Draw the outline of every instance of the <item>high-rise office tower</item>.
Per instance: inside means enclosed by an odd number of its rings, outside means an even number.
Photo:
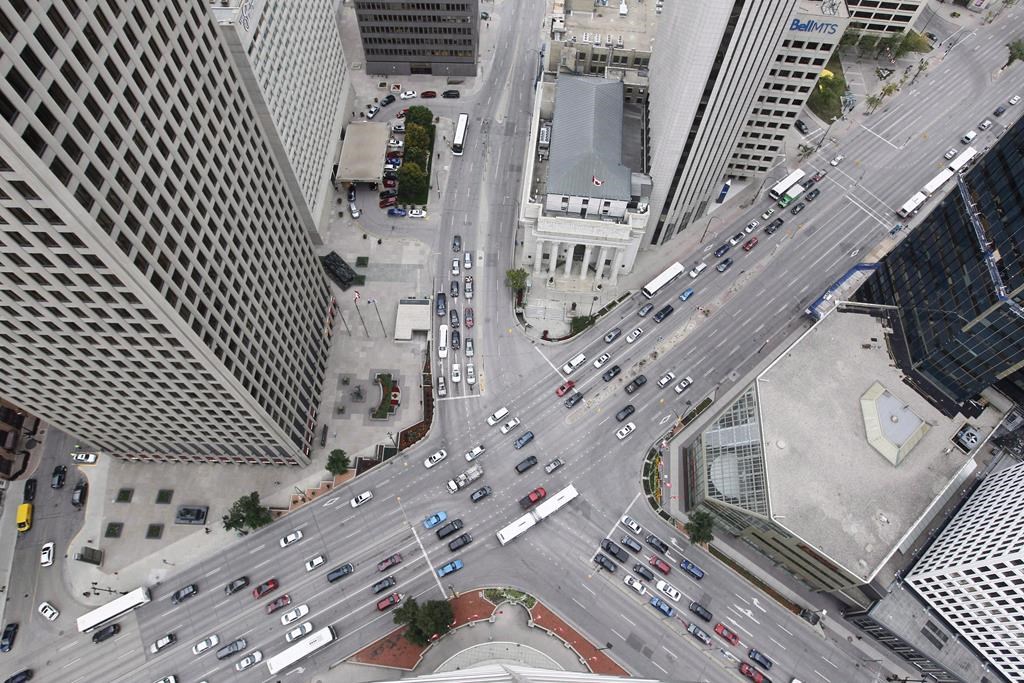
[[[651,244],[663,244],[705,214],[709,202],[713,201],[727,178],[761,177],[783,159],[783,142],[843,34],[848,19],[844,1],[811,2],[807,0],[723,0],[719,2],[672,2],[665,5],[651,60],[648,111],[649,124],[648,167],[654,183],[647,240]]]
[[[437,0],[433,2],[418,3],[405,0],[355,0],[354,4],[363,47],[367,73],[385,75],[426,74],[449,76],[476,76],[477,53],[480,21],[479,0]]]
[[[0,394],[17,405],[113,454],[139,459],[282,464],[307,463],[329,344],[333,300],[287,177],[292,171],[272,152],[273,142],[263,127],[224,38],[205,0],[148,0],[89,3],[74,0],[10,0],[0,8],[0,302],[4,324],[0,332]]]
[[[882,260],[881,266],[854,295],[855,300],[897,306],[900,327],[892,336],[907,352],[899,356],[904,371],[951,401],[960,402],[976,396],[988,386],[999,383],[1005,391],[1018,399],[1024,395],[1024,192],[1024,123],[1017,122],[964,174],[960,184],[953,185],[945,197],[934,196],[931,210],[899,245]]]
[[[256,3],[251,0],[211,0],[211,8],[238,71],[240,85],[245,88],[257,117],[251,122],[264,128],[269,146],[281,165],[289,165],[293,171],[285,179],[296,200],[296,207],[317,241],[334,209],[332,171],[339,155],[342,129],[354,95],[342,46],[337,14],[332,2],[292,2],[277,0]]]
[[[1019,463],[987,478],[943,531],[906,578],[906,582],[938,613],[1010,681],[1024,681],[1024,533],[1024,464]]]

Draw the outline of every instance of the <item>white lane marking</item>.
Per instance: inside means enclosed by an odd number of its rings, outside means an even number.
[[[623,615],[622,616],[621,618],[629,623],[633,626],[636,627],[636,623],[631,620],[627,617]]]
[[[613,633],[618,637],[623,640],[625,640],[625,638],[623,636],[613,629],[610,629],[612,633]]]
[[[591,589],[584,584],[581,584],[581,586],[589,592],[596,597],[596,593]]]
[[[673,660],[677,659],[676,655],[675,655],[669,650],[664,646],[662,646],[662,648]]]
[[[788,649],[786,648],[778,641],[773,638],[774,637],[769,636],[770,640],[772,640],[776,645],[784,650]]]
[[[81,661],[82,657],[78,657],[62,666],[62,669],[67,668],[75,664],[80,661]]]
[[[793,636],[793,633],[789,631],[781,625],[777,624],[777,627],[781,630],[788,634],[788,635]]]
[[[222,567],[217,567],[204,575],[204,577],[208,577],[220,571],[221,571]]]
[[[738,594],[735,594],[734,592],[735,597],[736,597],[740,600],[749,605],[750,603],[744,598]]]
[[[825,676],[816,670],[814,670],[815,675],[816,674],[828,683],[831,683],[830,679],[829,679]]]
[[[578,601],[574,598],[571,598],[573,602],[583,609],[585,610],[589,609],[587,607]]]
[[[539,347],[535,346],[534,348],[537,352],[545,361],[559,377],[561,380],[563,376],[556,365],[551,362],[544,354]]]
[[[254,548],[249,551],[249,554],[253,554],[266,547],[266,544],[262,544]]]
[[[838,666],[823,656],[821,658],[826,662],[832,666],[834,668],[838,670],[839,668]]]
[[[663,671],[667,676],[669,672],[665,669],[652,660],[651,663],[652,664],[662,671]]]

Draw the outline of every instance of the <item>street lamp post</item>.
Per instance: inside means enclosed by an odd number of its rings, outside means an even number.
[[[705,238],[708,232],[712,220],[721,220],[721,218],[717,216],[710,216],[704,232],[700,240],[700,243],[703,244]]]
[[[816,151],[820,148],[824,141],[828,136],[831,129],[838,117],[833,116],[830,122],[828,127],[823,135],[819,140],[816,146],[814,151]]]

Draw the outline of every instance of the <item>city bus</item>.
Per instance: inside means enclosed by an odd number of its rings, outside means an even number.
[[[464,151],[464,146],[468,128],[469,116],[465,113],[461,113],[458,118],[452,145],[452,153],[456,156],[461,156]]]
[[[770,197],[775,200],[779,200],[787,191],[802,180],[806,175],[804,171],[798,169],[794,171],[772,187],[769,193]]]
[[[952,161],[947,168],[954,173],[958,172],[977,155],[977,151],[972,147],[968,147]]]
[[[111,622],[151,601],[149,589],[142,587],[125,594],[77,618],[77,627],[81,633],[86,633],[106,625]]]
[[[916,213],[927,198],[923,193],[917,191],[896,213],[901,217],[906,218]]]
[[[338,638],[332,626],[328,626],[315,632],[278,654],[266,660],[270,674],[275,675],[296,663],[300,660],[315,653],[334,642]]]
[[[947,168],[942,171],[932,179],[922,188],[921,193],[928,197],[930,197],[944,185],[954,176],[954,172]]]
[[[656,293],[669,284],[685,272],[685,268],[680,263],[676,262],[671,265],[657,277],[642,288],[643,295],[649,299],[654,297]]]
[[[795,184],[779,199],[778,204],[779,208],[784,208],[801,195],[805,190],[804,186],[799,184]]]

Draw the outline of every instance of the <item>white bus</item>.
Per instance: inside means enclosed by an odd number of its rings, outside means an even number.
[[[685,272],[685,269],[679,262],[674,263],[658,276],[642,288],[643,295],[649,299],[653,297],[656,293],[669,284]]]
[[[954,172],[947,168],[942,171],[932,179],[922,188],[921,193],[928,197],[930,197],[944,185],[954,176]]]
[[[792,187],[803,179],[806,175],[804,171],[798,169],[787,176],[773,187],[771,189],[769,193],[770,197],[775,200],[779,199]]]
[[[972,147],[968,147],[950,163],[947,168],[955,173],[960,171],[964,166],[974,159],[978,152]]]
[[[464,151],[464,146],[467,133],[469,118],[468,114],[462,113],[458,118],[452,145],[452,153],[456,156],[461,156]]]
[[[266,660],[270,674],[275,675],[296,663],[303,658],[311,655],[334,642],[337,638],[333,627],[328,626],[311,634],[277,655]]]
[[[896,213],[901,217],[906,218],[916,213],[927,198],[923,193],[918,192],[909,199]]]
[[[578,496],[578,490],[571,484],[549,497],[532,510],[497,532],[497,536],[501,545],[505,545],[524,533],[541,521],[560,509]]]
[[[446,325],[440,325],[438,329],[437,346],[439,357],[441,359],[445,359],[448,355],[449,333],[449,327]]]
[[[505,545],[530,529],[536,524],[536,518],[528,512],[497,532],[497,537],[501,545]]]
[[[804,185],[796,184],[789,189],[778,201],[778,206],[783,209],[787,206],[802,194],[805,190]]]
[[[77,618],[77,626],[80,632],[84,633],[92,631],[106,625],[111,622],[151,601],[149,590],[145,587],[136,589],[109,602]]]

